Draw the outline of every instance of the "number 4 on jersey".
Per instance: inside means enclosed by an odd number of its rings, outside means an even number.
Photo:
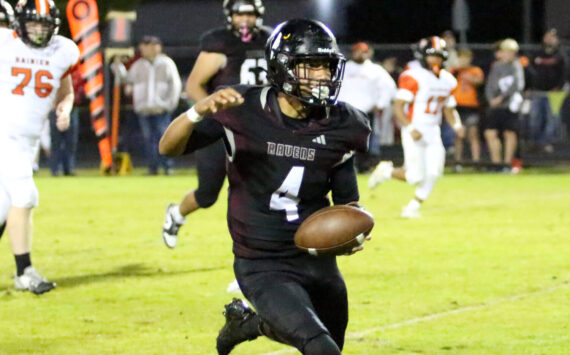
[[[270,209],[278,211],[283,209],[286,213],[287,222],[291,222],[299,219],[298,208],[298,204],[300,200],[298,196],[304,173],[304,167],[298,166],[294,166],[289,172],[287,176],[279,188],[272,194],[270,202]]]

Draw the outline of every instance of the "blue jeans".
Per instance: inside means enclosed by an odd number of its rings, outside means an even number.
[[[541,145],[550,144],[554,142],[556,133],[559,129],[561,119],[553,114],[548,96],[546,92],[535,92],[532,99],[529,124],[530,137],[534,143]]]
[[[137,113],[137,116],[144,140],[146,157],[149,170],[149,173],[156,174],[159,167],[163,167],[165,171],[169,170],[173,164],[172,159],[170,159],[160,155],[158,151],[158,146],[160,139],[170,123],[171,119],[171,114],[169,113],[150,115],[141,114]]]
[[[449,148],[454,146],[455,138],[456,135],[454,130],[453,129],[446,120],[443,120],[441,127],[441,136],[443,144],[446,150]]]
[[[78,111],[75,107],[70,114],[70,127],[65,131],[59,131],[56,125],[56,118],[55,111],[52,110],[49,114],[50,128],[51,146],[50,167],[52,175],[57,175],[60,167],[63,171],[64,175],[71,175],[75,164],[75,157],[78,139],[79,117]]]

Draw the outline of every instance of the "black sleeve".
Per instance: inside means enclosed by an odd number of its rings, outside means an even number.
[[[345,204],[359,200],[356,171],[354,165],[354,158],[352,157],[343,163],[335,167],[331,175],[331,185],[332,197],[334,205]]]
[[[189,139],[185,150],[183,154],[188,154],[200,149],[208,145],[213,143],[218,140],[224,136],[224,130],[222,125],[218,122],[211,118],[204,118],[203,120],[194,125],[194,129]]]

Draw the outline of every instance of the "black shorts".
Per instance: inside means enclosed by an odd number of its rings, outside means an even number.
[[[338,269],[335,257],[314,257],[307,254],[296,258],[276,259],[253,259],[235,258],[234,269],[237,280],[244,295],[252,304],[261,318],[278,337],[302,352],[304,347],[310,340],[323,333],[330,335],[339,347],[343,348],[345,333],[348,321],[348,305],[347,292],[343,277]]]
[[[507,131],[519,132],[519,123],[518,114],[512,112],[507,108],[490,108],[487,113],[487,118],[486,129],[494,129],[500,131]]]
[[[480,112],[479,108],[475,107],[459,106],[457,106],[458,115],[459,114],[463,124],[467,127],[472,126],[477,126],[479,125],[480,117]]]

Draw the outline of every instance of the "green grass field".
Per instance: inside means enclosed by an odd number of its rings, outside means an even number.
[[[570,174],[526,172],[517,176],[465,174],[444,176],[423,208],[422,220],[400,220],[400,209],[414,193],[411,187],[391,180],[372,192],[367,189],[367,176],[360,176],[362,202],[377,218],[373,236],[363,252],[339,260],[349,290],[350,320],[344,354],[570,354]],[[231,246],[225,220],[225,192],[213,208],[195,213],[181,231],[178,248],[168,250],[159,236],[166,203],[179,200],[186,190],[196,185],[194,172],[181,172],[175,177],[100,177],[83,170],[77,178],[50,178],[43,172],[36,178],[41,202],[35,213],[33,261],[37,268],[59,285],[55,291],[39,296],[13,290],[14,262],[5,236],[0,243],[0,354],[215,354],[215,337],[223,323],[222,308],[233,296],[226,293],[227,284],[233,280]],[[232,354],[296,354],[294,349],[261,338],[239,346]]]

